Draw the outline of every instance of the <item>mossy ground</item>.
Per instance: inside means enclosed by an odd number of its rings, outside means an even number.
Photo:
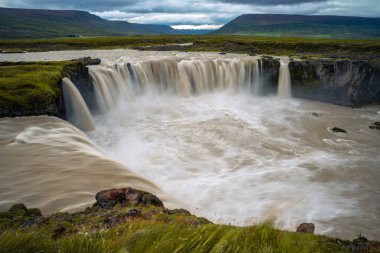
[[[114,37],[63,38],[58,39],[18,40],[0,40],[0,50],[6,52],[35,51],[64,50],[104,49],[127,48],[172,44],[189,43],[194,43],[193,47],[189,47],[185,50],[192,51],[225,51],[238,53],[261,54],[286,55],[293,57],[311,58],[330,57],[349,58],[379,55],[380,51],[380,40],[375,39],[369,40],[329,39],[307,38],[284,38],[262,37],[247,36],[187,35],[163,36],[136,36]]]
[[[151,206],[124,206],[118,205],[112,209],[102,209],[98,207],[87,208],[84,212],[70,213],[58,213],[46,218],[39,216],[35,209],[27,209],[20,206],[8,212],[0,213],[0,252],[61,252],[174,252],[349,252],[346,242],[318,235],[289,232],[274,229],[270,223],[249,227],[239,227],[213,224],[205,219],[194,216],[184,210],[169,211],[163,208]],[[373,247],[372,252],[376,252],[377,247]]]
[[[28,112],[32,113],[38,108],[43,112],[43,108],[47,108],[53,104],[56,103],[61,93],[59,86],[62,79],[62,75],[65,68],[75,68],[79,61],[64,61],[62,62],[40,62],[0,63],[0,110],[17,111]]]

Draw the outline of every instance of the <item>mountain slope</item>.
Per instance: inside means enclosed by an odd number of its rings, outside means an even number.
[[[334,38],[380,38],[380,18],[344,17],[346,16],[315,16],[293,15],[271,14],[246,14],[238,17],[211,34],[225,34],[248,35],[267,36],[290,37],[311,37]]]
[[[37,38],[87,36],[123,35],[154,34],[176,34],[175,30],[169,26],[163,25],[150,25],[130,23],[125,21],[111,21],[103,19],[97,16],[84,11],[64,10],[47,10],[25,9],[0,8],[0,39],[20,39]]]

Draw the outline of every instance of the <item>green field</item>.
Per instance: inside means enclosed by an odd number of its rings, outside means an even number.
[[[136,36],[114,37],[63,38],[58,39],[18,40],[6,40],[0,41],[0,51],[5,52],[40,51],[69,50],[102,49],[131,48],[172,44],[191,43],[195,44],[192,46],[186,47],[182,50],[191,51],[219,51],[254,54],[265,54],[282,55],[310,57],[361,58],[375,59],[380,57],[380,39],[364,40],[359,40],[308,38],[285,38],[263,37],[241,36],[219,36],[177,35],[175,36]]]
[[[59,116],[59,110],[54,106],[59,104],[59,99],[61,94],[60,85],[62,79],[63,71],[66,69],[76,69],[80,61],[63,61],[59,62],[33,62],[11,63],[4,62],[0,63],[0,116],[2,113],[11,115],[17,112],[22,112],[24,116],[29,115],[49,114],[50,115]],[[36,112],[36,108],[40,108],[41,112],[40,113]],[[43,109],[49,108],[47,111]],[[16,114],[14,116],[22,116]]]
[[[245,227],[239,227],[213,224],[202,218],[198,218],[183,210],[168,211],[161,207],[139,205],[135,206],[124,206],[118,205],[111,209],[102,209],[98,207],[87,208],[84,212],[70,213],[57,213],[47,218],[42,217],[37,209],[26,209],[21,205],[15,205],[7,212],[0,213],[0,253],[11,252],[25,253],[36,252],[58,252],[62,253],[81,252],[113,252],[117,253],[148,252],[154,253],[165,252],[234,252],[264,252],[322,252],[350,252],[352,247],[358,248],[361,241],[349,242],[318,235],[290,232],[274,229],[270,222],[255,226]],[[365,241],[365,245],[369,245],[372,252],[378,252],[379,248],[378,243]]]

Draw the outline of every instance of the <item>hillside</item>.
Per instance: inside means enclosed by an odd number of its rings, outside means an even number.
[[[0,8],[0,39],[18,39],[41,38],[64,37],[93,36],[108,36],[131,35],[162,34],[177,34],[176,30],[167,25],[151,25],[130,23],[125,21],[111,21],[103,19],[97,16],[84,11],[64,10],[47,10],[25,9]]]
[[[332,38],[380,38],[380,18],[344,17],[346,16],[315,16],[293,15],[267,14],[246,14],[238,17],[211,34],[251,35],[260,36],[291,37],[309,37]]]

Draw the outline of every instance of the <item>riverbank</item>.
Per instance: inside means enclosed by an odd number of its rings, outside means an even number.
[[[4,53],[48,51],[65,50],[113,49],[121,48],[126,49],[130,49],[137,48],[147,50],[156,50],[148,47],[156,47],[161,50],[167,50],[167,47],[162,48],[161,45],[167,45],[174,50],[182,49],[182,51],[208,51],[234,53],[261,54],[283,55],[292,57],[315,58],[322,58],[361,59],[376,62],[380,62],[380,40],[363,40],[329,39],[293,38],[283,38],[240,36],[234,36],[177,35],[173,36],[139,36],[117,37],[99,37],[77,38],[48,39],[30,40],[6,40],[0,41],[0,51]]]
[[[347,241],[311,234],[313,230],[301,232],[290,232],[274,229],[270,222],[250,227],[239,227],[213,224],[207,220],[190,214],[187,210],[181,209],[170,210],[165,208],[161,201],[155,196],[148,193],[129,188],[115,189],[99,192],[96,196],[96,202],[93,207],[88,207],[84,211],[72,213],[56,213],[44,218],[38,209],[28,209],[22,204],[13,205],[9,211],[0,213],[0,252],[89,252],[236,252],[380,252],[380,243],[360,237],[352,241]]]

